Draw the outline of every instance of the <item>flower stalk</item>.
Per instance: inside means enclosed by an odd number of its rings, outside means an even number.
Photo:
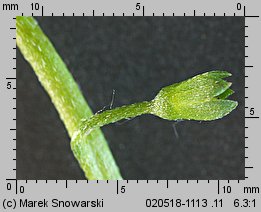
[[[188,120],[209,121],[219,119],[227,115],[236,108],[238,103],[235,101],[225,99],[234,92],[230,89],[231,83],[222,79],[231,75],[230,73],[223,71],[210,71],[196,76],[192,78],[179,83],[176,83],[161,89],[160,91],[152,101],[137,103],[116,108],[111,110],[107,110],[99,114],[96,114],[89,118],[82,120],[80,129],[73,136],[71,144],[72,149],[82,167],[88,166],[87,162],[84,158],[88,149],[86,149],[87,143],[81,142],[87,140],[83,138],[89,135],[94,130],[105,125],[116,122],[123,119],[127,119],[144,114],[152,114],[168,120]]]

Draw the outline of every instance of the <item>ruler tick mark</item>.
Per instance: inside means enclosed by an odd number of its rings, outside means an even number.
[[[119,192],[118,191],[119,183],[117,179],[116,183],[117,195]]]
[[[259,18],[259,16],[245,16],[245,18]]]
[[[220,194],[220,183],[218,179],[218,194]]]

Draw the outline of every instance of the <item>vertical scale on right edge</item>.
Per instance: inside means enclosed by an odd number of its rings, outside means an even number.
[[[245,49],[244,54],[244,73],[246,77],[246,25],[245,10],[245,6],[243,7],[244,13],[243,11],[244,15],[243,13],[244,19],[244,47],[245,45],[244,51]],[[244,147],[245,145],[244,154],[244,166],[246,166],[246,148],[247,150],[246,143],[246,118],[244,119],[245,121],[245,130],[244,132],[245,140],[244,140],[245,142]],[[246,109],[247,111],[246,102],[247,99],[246,94],[246,78],[245,76],[244,84],[245,90],[244,94],[245,98],[245,102],[244,107],[245,105],[245,118],[247,115]],[[245,179],[247,178],[246,173],[246,168],[245,171]]]

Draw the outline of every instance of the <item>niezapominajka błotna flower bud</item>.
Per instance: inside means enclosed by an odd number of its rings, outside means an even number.
[[[223,78],[231,76],[231,74],[227,72],[223,71],[212,71],[201,74],[189,79],[182,82],[173,84],[162,89],[160,91],[152,102],[151,107],[151,113],[165,119],[172,120],[199,120],[206,121],[218,119],[228,114],[237,107],[238,103],[235,101],[225,99],[235,92],[229,88],[232,83],[223,80]]]

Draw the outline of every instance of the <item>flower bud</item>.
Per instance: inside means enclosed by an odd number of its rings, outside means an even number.
[[[182,82],[173,84],[169,86],[162,88],[155,98],[152,102],[151,113],[165,119],[172,120],[201,120],[206,121],[218,119],[228,114],[237,107],[238,103],[235,101],[225,99],[234,92],[228,88],[233,84],[222,79],[231,76],[231,74],[227,72],[223,71],[212,71],[201,74],[189,79]]]

